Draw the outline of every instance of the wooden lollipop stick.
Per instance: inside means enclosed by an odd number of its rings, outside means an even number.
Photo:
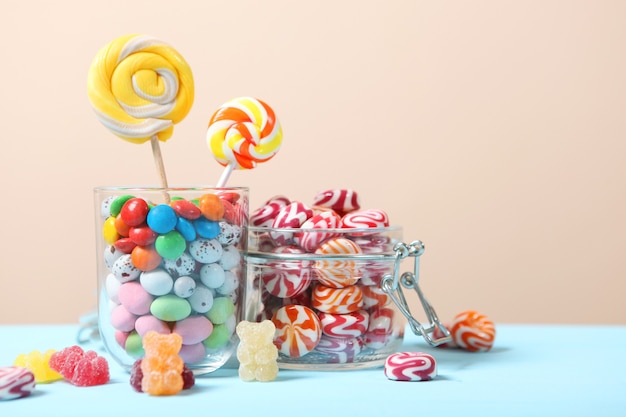
[[[167,179],[160,147],[158,137],[155,135],[150,139],[153,155],[161,181],[161,185],[163,189],[168,189],[168,184]],[[170,199],[169,194],[165,191],[165,199],[167,204],[170,204]]]

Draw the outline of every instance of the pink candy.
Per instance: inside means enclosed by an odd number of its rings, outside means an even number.
[[[389,219],[387,214],[383,211],[379,209],[368,209],[364,210],[351,212],[342,217],[341,223],[340,227],[344,228],[383,228],[389,226]]]
[[[36,385],[34,373],[25,367],[10,366],[0,368],[0,400],[10,400],[25,397],[29,395],[34,391]]]
[[[270,264],[263,272],[261,277],[266,290],[271,294],[277,297],[284,298],[296,296],[306,290],[309,286],[311,282],[311,275],[310,262],[305,261],[284,263],[278,262]],[[288,246],[274,248],[271,252],[277,254],[301,254],[305,251],[296,247]]]
[[[390,355],[385,361],[384,370],[385,375],[388,379],[396,381],[425,381],[432,380],[437,374],[437,368],[435,358],[428,354],[423,352],[398,352]]]
[[[325,233],[324,229],[334,229],[338,228],[341,219],[338,214],[333,211],[323,211],[314,215],[303,223],[301,227],[302,231],[294,234],[295,243],[308,252],[312,252],[326,240],[337,235],[336,232],[329,231]]]
[[[288,205],[290,202],[288,198],[281,196],[275,196],[270,199],[262,206],[253,212],[250,217],[249,225],[256,227],[270,227],[281,209]]]
[[[358,196],[355,191],[348,189],[338,189],[336,190],[326,190],[319,193],[314,197],[313,205],[332,209],[341,215],[359,209],[360,207],[358,200]]]
[[[301,202],[292,202],[280,210],[272,222],[272,228],[282,229],[285,228],[298,228],[308,219],[313,215],[313,210]],[[278,246],[287,245],[292,244],[293,232],[280,231],[282,232],[273,232],[269,234]]]
[[[369,323],[369,314],[364,310],[360,310],[354,312],[343,314],[335,314],[320,312],[319,317],[321,324],[323,333],[331,337],[346,338],[354,338],[362,336],[367,331]]]

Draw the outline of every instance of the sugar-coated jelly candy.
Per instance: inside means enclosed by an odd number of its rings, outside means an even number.
[[[36,384],[34,374],[29,369],[24,367],[11,366],[9,367],[0,367],[0,400],[10,400],[25,397],[29,395],[34,391]]]
[[[398,352],[388,356],[385,362],[384,369],[384,374],[388,379],[396,381],[428,381],[433,379],[437,374],[437,368],[435,358],[429,354],[422,352]]]
[[[236,328],[236,332],[240,340],[237,350],[237,358],[239,361],[239,375],[242,380],[247,381],[257,380],[266,382],[274,380],[277,376],[278,372],[278,363],[277,365],[278,352],[277,347],[274,345],[273,340],[276,328],[272,321],[268,320],[264,320],[259,323],[255,323],[247,321],[241,321]]]
[[[61,374],[65,380],[77,386],[91,386],[104,384],[108,382],[110,378],[108,363],[104,357],[100,356],[93,350],[85,351],[79,346],[75,345],[54,353],[50,358],[50,367]]]
[[[184,368],[184,364],[183,359],[178,355],[182,346],[182,337],[174,333],[166,335],[151,331],[144,335],[142,340],[145,353],[140,365],[143,375],[141,381],[141,387],[142,391],[154,396],[171,395],[178,393],[183,389],[184,383],[182,375]]]
[[[61,379],[64,377],[54,370],[50,368],[49,362],[50,358],[57,350],[49,349],[43,353],[37,350],[26,353],[19,354],[12,365],[19,367],[24,367],[30,370],[34,374],[36,383],[47,383],[56,381]]]

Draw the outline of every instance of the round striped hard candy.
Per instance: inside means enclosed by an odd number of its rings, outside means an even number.
[[[383,307],[389,303],[390,299],[389,295],[382,290],[379,286],[371,285],[362,285],[363,299],[363,308],[367,310],[367,309],[377,309]]]
[[[256,227],[271,227],[274,220],[282,208],[288,205],[291,201],[286,197],[278,195],[271,198],[262,206],[256,209],[250,216],[250,225]]]
[[[436,377],[437,373],[437,365],[434,357],[429,354],[422,352],[398,352],[388,356],[385,362],[384,369],[385,376],[390,380],[399,381],[429,381]]]
[[[370,312],[369,324],[368,329],[364,336],[365,345],[374,349],[380,349],[387,345],[393,337],[394,331],[394,311],[389,308],[380,308]]]
[[[354,362],[355,357],[361,352],[364,346],[364,343],[361,337],[351,338],[344,338],[332,337],[322,334],[320,341],[314,351],[324,354],[328,363],[349,363]]]
[[[492,348],[494,341],[496,332],[494,323],[485,315],[473,310],[469,310],[460,313],[453,319],[450,326],[450,330],[454,343],[461,348],[473,352],[484,352],[488,351]]]
[[[368,228],[383,228],[389,226],[389,219],[387,213],[379,209],[365,209],[351,212],[343,216],[341,222],[340,227],[345,228],[365,229]]]
[[[360,208],[357,192],[349,189],[333,189],[331,190],[326,190],[318,193],[313,200],[313,205],[316,206],[331,209],[342,215]]]
[[[312,295],[312,307],[323,312],[334,314],[344,314],[360,310],[362,308],[363,296],[361,288],[357,285],[353,285],[342,288],[334,288],[319,284],[315,286]]]
[[[34,373],[27,368],[18,366],[0,367],[0,400],[8,400],[20,398],[28,396],[34,391],[36,385]]]
[[[337,288],[341,288],[355,284],[361,277],[360,265],[358,261],[348,258],[352,255],[362,254],[359,246],[349,239],[341,237],[335,237],[323,243],[315,250],[315,254],[322,255],[328,255],[327,259],[316,261],[314,266],[316,277],[320,283],[326,286]],[[343,258],[341,259],[330,259],[333,257]]]
[[[305,221],[301,226],[301,231],[296,232],[294,235],[295,243],[308,252],[311,252],[318,248],[323,242],[338,235],[336,231],[330,231],[327,229],[334,229],[338,228],[341,219],[339,215],[333,211],[321,211]]]
[[[343,338],[353,338],[361,336],[366,332],[369,324],[369,314],[364,310],[358,310],[358,311],[342,314],[335,314],[322,312],[318,313],[322,328],[322,332],[328,336]]]
[[[312,217],[313,213],[312,209],[300,202],[294,201],[281,209],[273,220],[271,228],[276,229],[285,229],[300,228],[305,221]],[[293,231],[280,231],[274,231],[270,232],[270,235],[276,244],[280,246],[293,244]]]
[[[314,311],[307,307],[299,305],[287,305],[277,310],[272,317],[272,321],[276,328],[274,343],[280,352],[285,355],[294,358],[302,357],[311,351],[318,345],[321,335],[321,324],[318,317]]]
[[[280,262],[272,262],[263,271],[261,276],[265,290],[274,296],[282,298],[293,297],[303,292],[309,287],[312,277],[311,266],[311,262],[303,260],[287,260]],[[282,246],[273,249],[270,253],[279,254],[304,254],[303,250],[297,247],[289,246]]]

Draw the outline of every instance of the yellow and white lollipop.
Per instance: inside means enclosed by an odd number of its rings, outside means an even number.
[[[152,37],[145,35],[132,34],[119,37],[108,44],[100,50],[92,62],[88,76],[88,96],[98,118],[105,127],[120,138],[135,144],[151,141],[157,163],[162,168],[158,141],[166,142],[172,135],[174,125],[181,121],[188,113],[194,101],[194,81],[190,67],[180,54],[172,47]]]

